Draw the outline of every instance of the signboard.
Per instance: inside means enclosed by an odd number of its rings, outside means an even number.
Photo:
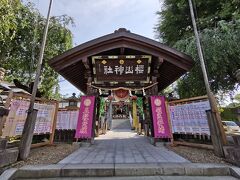
[[[14,137],[20,135],[22,135],[22,133],[27,116],[27,111],[29,108],[29,101],[23,100],[19,100],[13,99],[10,106],[10,111],[5,124],[3,131],[3,137]],[[52,105],[35,103],[34,106],[35,109],[38,109],[38,111],[34,132],[34,134],[39,134],[52,133],[52,127],[54,118],[55,110],[55,105]]]
[[[79,112],[80,111],[71,111],[66,110],[62,111],[58,111],[57,120],[56,129],[66,130],[71,129],[76,129],[77,125],[78,118]]]
[[[154,138],[171,138],[171,134],[168,120],[167,115],[165,103],[165,98],[162,96],[152,96],[150,97],[151,103],[152,117],[153,121],[154,131]]]
[[[78,120],[77,127],[76,131],[75,138],[91,138],[92,136],[92,127],[94,115],[95,101],[95,96],[82,96],[81,99],[81,103],[80,107]]]
[[[110,82],[130,82],[139,81],[144,83],[148,83],[149,81],[149,77],[151,60],[151,56],[145,55],[130,55],[128,56],[93,56],[92,58],[93,70],[95,77],[94,79],[95,83]]]
[[[210,106],[209,101],[202,101],[200,102],[194,102],[186,104],[173,104],[169,106],[170,116],[172,127],[172,132],[175,133],[182,133],[187,134],[185,133],[192,134],[205,134],[210,135],[209,127],[207,118],[206,111],[210,109]]]

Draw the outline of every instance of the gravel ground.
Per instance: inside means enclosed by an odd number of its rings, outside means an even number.
[[[183,157],[194,163],[218,163],[230,165],[229,163],[228,163],[222,158],[217,157],[212,150],[209,150],[198,148],[183,146],[167,146],[167,148],[173,151]]]
[[[30,156],[24,161],[19,161],[11,166],[12,167],[18,168],[27,165],[46,164],[54,164],[58,162],[77,149],[78,149],[79,145],[73,144],[74,145],[68,144],[55,144],[57,145],[50,146],[46,146],[32,149],[30,153]]]

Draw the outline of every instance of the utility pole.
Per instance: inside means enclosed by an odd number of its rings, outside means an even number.
[[[34,109],[34,104],[36,96],[39,80],[41,74],[41,70],[43,58],[45,47],[48,30],[51,9],[53,0],[50,0],[46,23],[43,36],[40,52],[40,53],[37,66],[37,70],[33,88],[31,97],[30,102],[30,104],[26,121],[24,125],[24,127],[20,143],[19,150],[19,155],[20,159],[25,160],[29,155],[32,141],[34,130],[37,115],[37,111],[39,110]]]
[[[192,0],[188,0],[189,4],[192,22],[195,36],[196,40],[197,48],[201,66],[202,71],[205,85],[207,93],[208,98],[210,103],[211,111],[211,117],[213,117],[212,121],[215,121],[210,123],[209,124],[209,125],[213,123],[213,130],[210,126],[211,137],[214,134],[219,137],[216,137],[216,140],[220,140],[221,141],[217,142],[218,146],[218,149],[216,149],[215,153],[220,156],[224,156],[223,149],[222,145],[226,144],[226,136],[223,127],[221,123],[221,118],[218,111],[217,106],[216,100],[212,92],[211,91],[208,78],[203,55],[200,40],[198,32],[194,14]],[[211,130],[215,131],[219,131],[217,132],[213,132],[212,134]],[[214,144],[216,142],[213,142],[213,146]],[[213,137],[212,140],[214,139]]]

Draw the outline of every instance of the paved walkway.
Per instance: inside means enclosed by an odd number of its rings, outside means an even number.
[[[106,164],[111,163],[115,164],[128,163],[156,163],[171,162],[178,163],[189,162],[189,161],[180,156],[173,152],[165,148],[164,146],[158,147],[151,145],[147,137],[137,135],[136,133],[128,129],[115,129],[111,131],[108,131],[106,135],[102,135],[94,140],[94,144],[89,147],[81,147],[76,151],[58,163],[61,164]]]

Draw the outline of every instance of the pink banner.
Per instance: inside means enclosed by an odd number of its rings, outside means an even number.
[[[154,130],[154,137],[157,138],[171,138],[171,136],[168,119],[166,109],[165,102],[165,98],[162,96],[152,96],[150,97],[151,101],[151,105],[153,122]]]
[[[91,138],[92,136],[92,126],[94,114],[95,102],[95,96],[82,96],[81,99],[81,103],[80,107],[79,114],[76,131],[75,138]]]

